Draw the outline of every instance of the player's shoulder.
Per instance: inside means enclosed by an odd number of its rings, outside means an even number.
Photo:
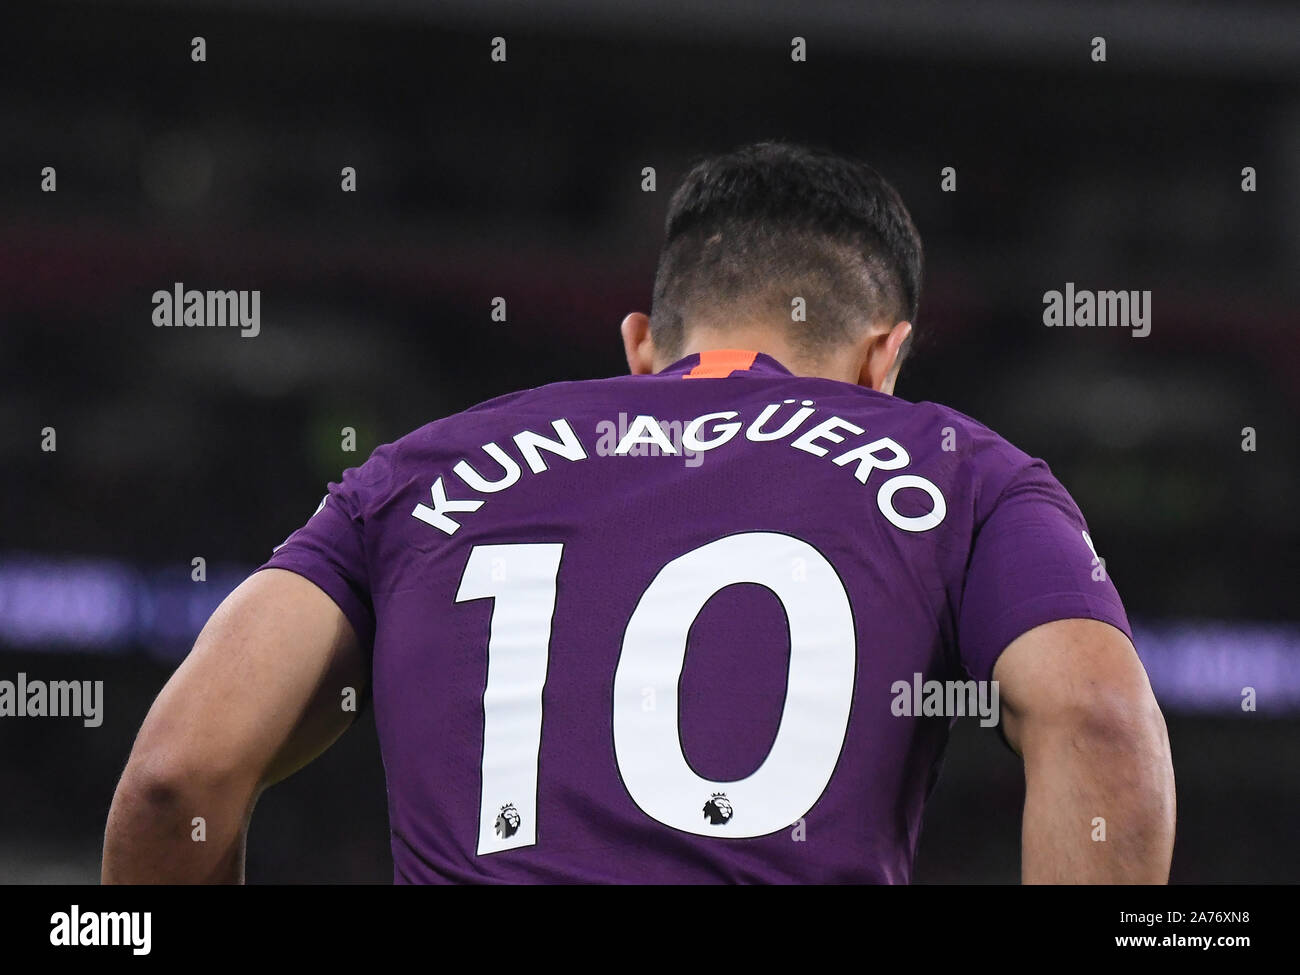
[[[613,378],[561,381],[509,392],[427,422],[396,439],[377,448],[367,462],[379,467],[426,461],[431,454],[457,453],[469,449],[480,448],[493,438],[516,432],[523,427],[536,428],[535,432],[545,434],[555,421],[582,409],[599,409],[605,393],[612,394]]]
[[[1021,467],[1035,459],[986,424],[948,405],[928,400],[915,401],[850,384],[828,380],[818,380],[827,394],[818,397],[816,402],[823,409],[834,411],[848,420],[860,419],[875,426],[883,422],[901,435],[927,444],[937,443],[941,452],[993,466]]]
[[[929,401],[923,401],[915,404],[921,417],[939,427],[941,434],[951,431],[959,449],[964,449],[974,456],[986,456],[1018,465],[1032,461],[1031,457],[998,432],[982,422],[958,410],[946,405]]]
[[[1054,486],[1055,478],[1045,461],[1026,452],[988,425],[949,405],[927,400],[915,401],[837,382],[836,395],[819,398],[818,403],[873,433],[880,431],[903,446],[919,472],[959,496],[969,498],[976,518],[983,518],[1013,484],[1032,482]]]
[[[831,379],[789,376],[756,381],[746,376],[729,389],[737,407],[757,414],[767,403],[813,403],[818,421],[834,415],[873,434],[892,437],[918,458],[925,456],[952,476],[974,481],[984,488],[998,490],[1021,470],[1038,462],[985,424],[949,406],[931,401],[914,401]],[[573,422],[586,430],[582,417],[615,415],[628,408],[627,399],[638,391],[681,388],[660,376],[625,376],[561,381],[509,392],[424,424],[377,448],[360,468],[350,472],[359,484],[381,492],[412,470],[428,471],[431,465],[457,458],[526,429],[543,436],[556,435],[555,423]]]
[[[605,394],[613,394],[612,386],[618,379],[587,379],[560,381],[514,391],[489,399],[424,424],[390,444],[396,454],[434,444],[471,440],[485,432],[498,431],[503,423],[508,426],[534,424],[540,420],[546,425],[568,413],[585,409],[598,409]]]
[[[953,408],[933,403],[921,403],[933,411],[934,422],[943,424],[942,432],[946,441],[945,446],[961,459],[963,479],[972,484],[977,516],[981,517],[991,511],[1012,489],[1017,487],[1064,496],[1069,495],[1045,460],[1024,450],[990,427]]]

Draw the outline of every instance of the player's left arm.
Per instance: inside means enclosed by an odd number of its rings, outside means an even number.
[[[102,870],[103,883],[237,883],[243,881],[246,832],[253,808],[262,791],[314,759],[345,731],[356,711],[343,709],[344,689],[353,688],[359,700],[368,680],[368,665],[352,625],[332,599],[313,583],[293,572],[272,568],[255,573],[230,594],[206,624],[190,654],[167,683],[146,717],[114,796],[106,830]]]

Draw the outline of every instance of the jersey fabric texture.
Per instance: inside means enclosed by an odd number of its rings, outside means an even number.
[[[371,657],[373,704],[386,774],[396,882],[908,882],[924,811],[955,716],[923,708],[921,691],[937,682],[973,694],[1010,641],[1039,624],[1077,616],[1108,622],[1131,636],[1124,609],[1074,502],[1045,465],[957,411],[826,379],[797,377],[764,353],[721,349],[689,356],[654,375],[558,383],[501,397],[415,430],[344,473],[313,516],[264,565],[302,574],[335,600]]]

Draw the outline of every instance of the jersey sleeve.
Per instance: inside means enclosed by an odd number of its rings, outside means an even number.
[[[1096,619],[1113,625],[1132,638],[1131,631],[1122,602],[1103,561],[1097,556],[1084,519],[1074,501],[1041,460],[1033,460],[1019,470],[994,501],[992,508],[976,527],[966,573],[957,629],[958,648],[962,665],[974,679],[989,680],[998,657],[1008,644],[1037,625],[1069,618]]]
[[[364,650],[371,653],[375,631],[375,620],[364,540],[364,522],[361,492],[364,467],[345,470],[340,482],[328,484],[328,493],[309,520],[273,551],[272,557],[258,569],[277,568],[291,571],[311,581],[331,597],[350,622]]]

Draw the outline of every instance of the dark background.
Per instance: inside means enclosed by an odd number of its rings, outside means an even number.
[[[867,158],[901,190],[928,248],[917,345],[896,392],[961,409],[1048,462],[1079,503],[1128,607],[1168,718],[1180,793],[1175,882],[1300,880],[1300,652],[1297,410],[1300,180],[1300,9],[1292,3],[1172,4],[1079,2],[720,4],[575,0],[556,4],[336,2],[39,4],[39,12],[6,10],[0,43],[0,678],[104,679],[107,717],[98,730],[71,719],[0,719],[0,882],[95,881],[107,804],[139,721],[214,604],[315,508],[327,481],[417,425],[518,387],[622,372],[617,323],[630,310],[646,310],[667,195],[693,157],[766,137],[807,141]],[[265,796],[253,821],[249,881],[388,881],[390,873],[382,768],[369,718],[317,763]],[[1017,881],[1021,768],[993,731],[959,726],[927,818],[915,875],[919,881]],[[262,334],[153,327],[151,294],[180,280],[188,287],[262,290]],[[1042,294],[1070,280],[1080,288],[1152,290],[1153,331],[1045,329]],[[90,610],[76,601],[78,571],[119,582]],[[106,631],[104,606],[142,605]],[[492,297],[508,298],[509,323],[490,321]],[[357,167],[358,192],[340,192],[341,167]],[[508,62],[488,59],[494,35],[507,38]],[[1258,711],[1241,712],[1242,686],[1257,687]],[[194,556],[209,562],[207,583],[189,581]],[[957,192],[940,192],[942,167],[957,168]],[[807,38],[808,62],[790,61],[794,35]],[[41,192],[42,167],[56,167],[58,192]],[[207,63],[190,61],[193,36],[207,39]],[[656,167],[658,192],[641,191],[642,167]],[[340,450],[341,427],[357,429],[356,453]],[[1106,63],[1089,58],[1094,35],[1107,39]],[[44,426],[57,429],[57,452],[39,449]],[[1244,166],[1258,170],[1258,191],[1241,191]],[[1241,450],[1246,426],[1257,430],[1257,450]]]

